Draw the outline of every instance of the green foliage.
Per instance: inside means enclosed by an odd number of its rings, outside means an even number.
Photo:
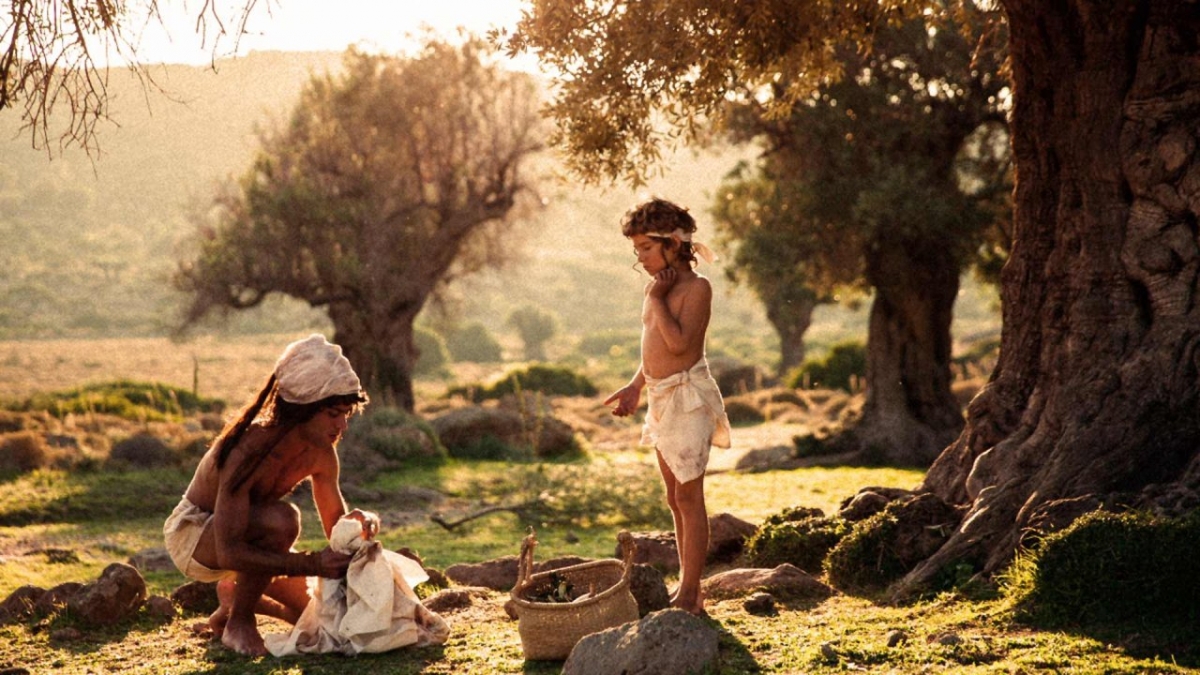
[[[483,434],[483,435],[466,443],[456,444],[448,448],[448,455],[456,459],[469,460],[481,460],[526,461],[531,459],[530,448],[511,445],[492,434]]]
[[[471,322],[453,331],[446,338],[446,345],[453,360],[459,362],[492,363],[502,361],[501,345],[492,334],[481,322]]]
[[[450,355],[445,341],[440,334],[430,329],[419,326],[414,326],[414,339],[419,355],[413,370],[414,375],[444,377],[450,375],[447,366],[450,361]]]
[[[830,584],[844,591],[857,592],[868,592],[881,590],[908,571],[891,545],[898,528],[898,517],[890,510],[885,510],[854,524],[850,531],[827,555],[825,568]]]
[[[520,337],[524,345],[525,360],[545,360],[545,343],[558,332],[558,320],[555,315],[535,305],[528,304],[517,308],[507,317],[506,324],[514,328]]]
[[[594,396],[599,392],[594,384],[585,376],[565,367],[542,364],[535,364],[524,368],[512,371],[490,386],[468,386],[452,387],[448,392],[449,396],[459,395],[468,397],[475,402],[500,398],[506,395],[522,392],[540,392],[545,395],[554,396]]]
[[[746,541],[746,555],[755,567],[774,567],[784,563],[790,563],[811,574],[821,574],[826,554],[846,536],[850,529],[846,522],[835,518],[809,517],[798,520],[765,523]]]
[[[446,448],[442,445],[430,424],[420,417],[397,407],[371,405],[366,414],[353,419],[347,432],[345,442],[348,447],[361,445],[392,463],[400,463],[418,459],[440,460],[447,456]]]
[[[603,357],[615,357],[636,360],[640,360],[640,332],[635,330],[611,329],[605,329],[600,331],[588,333],[581,338],[576,348],[578,352],[586,356]]]
[[[44,411],[61,419],[69,414],[108,414],[135,421],[155,421],[180,418],[185,415],[197,413],[220,413],[224,408],[224,401],[197,396],[188,390],[163,384],[118,380],[113,382],[89,384],[67,391],[36,394],[22,401],[4,403],[9,410],[30,411]]]
[[[1021,554],[1002,578],[1005,594],[1014,600],[1020,614],[1035,622],[1053,626],[1068,625],[1170,623],[1194,624],[1200,617],[1200,577],[1197,573],[1197,562],[1200,558],[1200,513],[1178,518],[1169,518],[1143,513],[1115,514],[1096,510],[1079,518],[1065,529],[1046,536],[1032,551]]]
[[[847,341],[833,345],[825,358],[807,361],[788,375],[785,385],[792,388],[832,388],[853,392],[852,379],[861,382],[866,374],[866,347],[861,342]]]

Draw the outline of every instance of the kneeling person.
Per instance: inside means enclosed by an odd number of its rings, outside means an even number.
[[[165,544],[179,570],[192,579],[216,582],[220,606],[209,619],[209,625],[225,646],[247,655],[267,654],[254,614],[274,616],[294,624],[310,601],[306,577],[344,578],[351,557],[327,547],[319,552],[297,552],[293,547],[301,532],[299,509],[282,499],[303,481],[310,478],[312,495],[327,538],[334,524],[345,515],[360,519],[371,536],[378,531],[378,520],[357,510],[349,514],[339,486],[340,465],[336,447],[352,415],[361,410],[368,400],[348,360],[338,347],[316,334],[287,346],[259,395],[224,429],[200,461],[184,497],[164,525]]]

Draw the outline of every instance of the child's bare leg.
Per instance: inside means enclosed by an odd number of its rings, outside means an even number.
[[[676,488],[676,499],[682,518],[682,523],[677,532],[677,539],[683,542],[680,548],[681,574],[679,589],[671,604],[694,614],[702,614],[704,610],[703,596],[700,590],[700,583],[707,552],[709,540],[708,522],[703,490],[703,476],[688,482],[678,484]]]
[[[659,467],[664,483],[668,506],[672,514],[673,523],[677,553],[679,557],[681,571],[683,564],[683,541],[684,533],[682,527],[682,515],[676,501],[676,490],[679,483],[675,478],[673,473],[660,453],[656,451],[656,455]],[[679,590],[678,585],[675,590],[670,593],[669,601],[673,603]]]

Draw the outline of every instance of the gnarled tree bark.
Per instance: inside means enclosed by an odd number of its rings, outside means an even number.
[[[893,587],[899,599],[925,587],[950,561],[973,560],[984,573],[995,572],[1010,561],[1025,529],[1057,501],[1085,498],[1170,511],[1175,500],[1193,498],[1200,485],[1200,312],[1196,300],[1200,247],[1197,243],[1200,195],[1200,3],[1159,0],[1115,4],[1088,0],[1047,3],[1034,0],[1002,0],[1009,22],[1015,107],[1012,125],[1017,177],[1014,247],[1002,277],[1003,326],[999,362],[986,387],[969,406],[966,428],[931,467],[921,488],[970,509],[954,537]]]

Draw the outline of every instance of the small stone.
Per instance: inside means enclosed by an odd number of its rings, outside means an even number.
[[[147,599],[144,605],[148,614],[152,617],[159,620],[170,620],[175,618],[177,613],[175,605],[170,599],[160,595],[154,595]]]
[[[572,531],[567,531],[564,536],[565,543],[573,544],[578,543],[580,540],[577,534]]]
[[[891,630],[887,636],[887,645],[889,648],[893,648],[907,641],[907,636],[902,630]]]
[[[762,592],[757,592],[746,598],[743,604],[744,609],[749,613],[753,615],[764,616],[776,614],[776,609],[774,597],[768,593]]]
[[[835,662],[839,660],[839,656],[833,646],[833,643],[829,642],[825,642],[820,645],[820,651],[823,658],[829,662]]]

